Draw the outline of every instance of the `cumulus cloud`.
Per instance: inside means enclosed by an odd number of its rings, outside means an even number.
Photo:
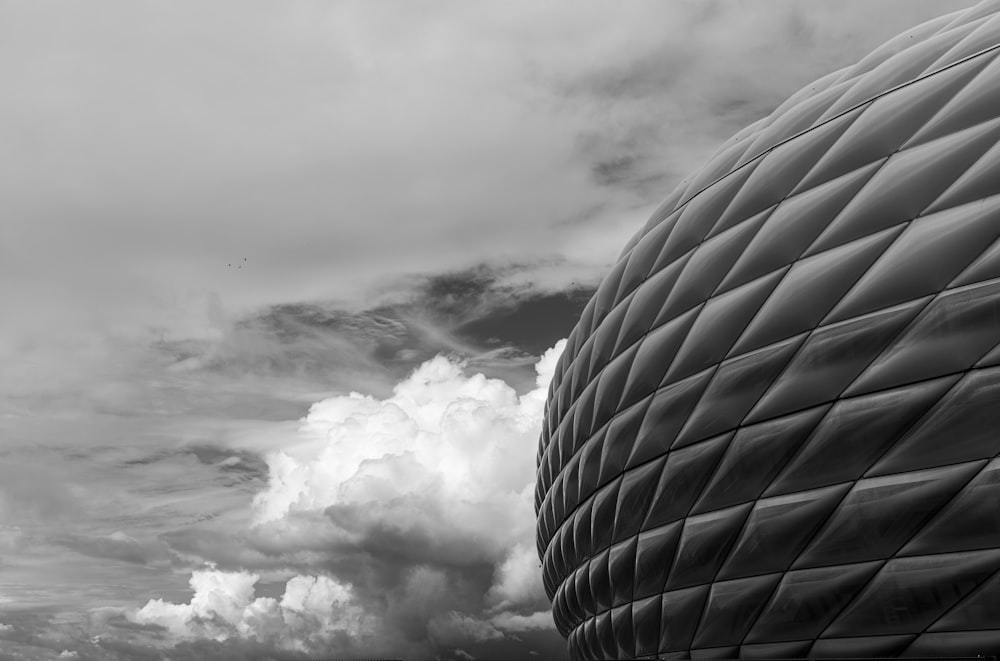
[[[548,385],[565,339],[538,358],[535,388],[521,395],[504,381],[468,373],[462,361],[440,355],[419,366],[383,399],[357,393],[328,398],[314,404],[294,435],[281,438],[277,449],[265,454],[269,482],[253,499],[253,526],[246,537],[255,551],[301,569],[286,583],[281,599],[256,594],[261,573],[208,568],[195,571],[189,582],[194,594],[186,604],[155,599],[128,613],[130,623],[163,627],[174,640],[251,640],[307,650],[318,644],[379,643],[387,651],[412,653],[415,649],[429,652],[509,639],[520,632],[553,629],[534,551],[534,458]]]
[[[363,556],[370,575],[355,576],[359,591],[389,619],[423,621],[414,627],[436,641],[482,640],[546,622],[535,615],[546,605],[533,546],[534,451],[540,430],[545,396],[557,359],[566,344],[564,340],[541,356],[536,366],[536,388],[522,395],[502,381],[464,372],[462,362],[440,356],[426,362],[395,387],[391,396],[381,399],[354,393],[314,403],[295,437],[266,457],[270,472],[268,487],[254,498],[257,542],[274,553],[294,553],[306,526],[312,536],[327,539],[330,566],[356,567],[357,556]],[[388,598],[374,598],[378,591],[387,592]],[[461,603],[467,610],[454,610]]]
[[[140,625],[157,625],[164,628],[176,639],[194,639],[207,638],[220,642],[237,636],[304,650],[340,635],[360,642],[368,635],[371,625],[362,610],[352,603],[353,597],[350,588],[327,576],[296,576],[287,581],[281,600],[268,597],[255,597],[255,586],[261,576],[244,571],[228,572],[210,568],[193,572],[189,584],[194,593],[189,603],[173,603],[154,598],[140,608],[126,613],[127,620]]]

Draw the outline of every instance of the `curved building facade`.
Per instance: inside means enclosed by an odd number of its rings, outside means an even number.
[[[555,371],[539,446],[536,499],[538,547],[555,620],[574,659],[850,657],[998,654],[1000,648],[1000,2],[992,1],[925,24],[885,44],[855,65],[825,77],[798,92],[768,117],[740,132],[671,195],[627,247],[586,308]]]

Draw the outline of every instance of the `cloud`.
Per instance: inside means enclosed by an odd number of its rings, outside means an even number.
[[[256,593],[262,574],[242,569],[199,569],[189,582],[194,594],[187,604],[154,599],[128,616],[131,623],[162,626],[176,640],[245,639],[308,650],[341,637],[340,645],[377,641],[387,653],[435,653],[458,646],[508,640],[518,632],[552,629],[533,544],[534,457],[548,384],[565,343],[564,339],[537,360],[535,388],[520,395],[504,381],[466,372],[461,361],[438,356],[419,366],[384,399],[353,393],[315,402],[295,433],[272,441],[276,449],[264,454],[269,481],[253,500],[254,526],[242,537],[246,554],[215,558],[231,564],[269,561],[272,577],[282,567],[297,567],[280,598]],[[202,554],[239,545],[239,540],[212,542],[193,532],[185,546]],[[182,540],[168,535],[163,540],[175,550]]]
[[[362,611],[352,604],[353,598],[350,588],[326,576],[296,576],[287,581],[281,600],[268,597],[255,597],[255,586],[260,576],[246,572],[225,572],[211,568],[193,572],[189,583],[194,593],[189,603],[173,603],[154,598],[140,608],[127,612],[128,621],[141,625],[156,625],[164,628],[176,639],[208,639],[223,641],[232,638],[246,638],[307,651],[342,636],[357,643],[366,639],[370,631],[370,623]]]

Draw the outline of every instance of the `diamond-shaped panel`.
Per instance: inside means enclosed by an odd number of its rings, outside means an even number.
[[[705,166],[682,182],[631,240],[581,316],[555,369],[538,446],[535,500],[543,583],[553,602],[553,617],[574,659],[852,657],[997,654],[1000,650],[1000,432],[1000,0],[991,0],[907,31],[855,65],[820,79],[726,142]]]

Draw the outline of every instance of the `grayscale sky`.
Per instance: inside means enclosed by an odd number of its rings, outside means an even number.
[[[533,465],[545,390],[558,348],[600,277],[660,200],[723,141],[814,79],[847,65],[906,28],[973,3],[947,0],[733,0],[523,1],[0,0],[0,647],[2,659],[264,659],[283,655],[561,658],[565,653],[540,584],[533,529]]]

